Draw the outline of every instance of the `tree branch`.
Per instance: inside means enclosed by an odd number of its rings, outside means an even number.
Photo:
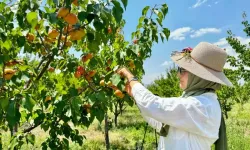
[[[29,132],[39,126],[44,122],[42,121],[37,124],[28,128],[23,131],[25,133]]]
[[[46,64],[43,68],[39,75],[37,76],[36,81],[40,80],[40,79],[47,69],[49,65],[53,60],[54,59],[54,55],[53,55],[49,57],[49,59]]]

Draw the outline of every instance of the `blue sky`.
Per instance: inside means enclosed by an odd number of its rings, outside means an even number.
[[[193,47],[202,41],[213,43],[223,48],[226,48],[229,55],[235,55],[235,53],[226,42],[225,37],[227,37],[227,30],[231,29],[244,44],[250,41],[242,31],[243,27],[241,24],[243,10],[250,16],[250,0],[179,0],[129,0],[126,12],[125,11],[124,16],[126,23],[124,30],[125,36],[127,40],[131,40],[130,36],[133,31],[135,31],[138,20],[141,15],[141,11],[146,5],[153,6],[156,4],[161,4],[165,3],[169,6],[169,11],[164,22],[165,27],[169,28],[172,33],[168,42],[155,44],[152,50],[152,56],[145,61],[144,64],[145,74],[143,78],[143,83],[148,84],[162,74],[164,74],[167,68],[172,65],[170,58],[171,51],[176,50],[180,50],[185,47]]]
[[[169,41],[162,43],[155,43],[152,49],[152,56],[145,61],[144,64],[145,74],[142,81],[143,83],[148,84],[161,75],[166,73],[166,69],[173,65],[172,61],[170,59],[170,53],[174,50],[180,50],[186,47],[195,47],[199,42],[204,41],[213,43],[223,48],[226,48],[228,54],[236,56],[236,54],[232,48],[228,45],[226,39],[228,30],[231,29],[236,36],[245,44],[250,43],[250,38],[246,37],[242,30],[244,28],[241,24],[242,18],[242,14],[244,11],[250,16],[250,0],[128,0],[128,4],[127,9],[124,13],[124,17],[126,21],[124,29],[123,28],[126,40],[131,40],[131,33],[136,30],[136,26],[142,10],[146,6],[153,6],[156,4],[161,4],[165,3],[169,6],[169,11],[164,22],[164,26],[170,29],[171,33]],[[232,68],[227,63],[226,68]],[[45,4],[46,0],[39,0],[44,2]],[[75,53],[76,56],[81,54]],[[250,22],[250,17],[247,18]]]

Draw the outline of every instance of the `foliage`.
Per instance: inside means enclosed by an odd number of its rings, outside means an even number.
[[[159,78],[155,80],[152,84],[148,86],[148,89],[155,94],[160,95],[158,96],[171,97],[176,97],[181,95],[182,91],[179,86],[179,80],[177,76],[177,70],[174,68],[173,68],[168,71],[166,71],[166,76],[164,77],[163,75]]]
[[[30,133],[34,128],[40,126],[44,131],[48,131],[49,136],[42,144],[43,149],[52,148],[69,149],[69,140],[70,140],[82,145],[85,137],[79,133],[78,129],[73,129],[69,124],[71,121],[75,126],[80,125],[88,127],[96,117],[100,122],[104,119],[105,112],[112,108],[113,103],[114,91],[118,90],[123,91],[125,81],[113,72],[120,66],[126,66],[133,70],[134,74],[141,78],[144,73],[143,66],[143,61],[147,58],[151,56],[151,50],[153,43],[158,42],[159,37],[163,41],[169,37],[170,31],[163,27],[162,23],[168,11],[168,6],[165,4],[156,6],[152,8],[148,6],[143,9],[136,31],[132,33],[132,42],[125,41],[122,29],[126,23],[122,16],[128,4],[127,0],[98,1],[90,0],[47,0],[46,4],[42,6],[41,1],[35,0],[24,0],[20,1],[0,1],[0,76],[0,125],[6,132],[8,127],[12,134],[12,138],[8,148],[12,149],[21,148],[25,142],[33,144],[36,140],[34,135]],[[70,50],[74,50],[82,54],[81,60],[70,54]],[[126,94],[118,96],[124,101],[129,102],[132,101]],[[20,59],[20,55],[27,55],[36,57],[33,61],[26,57]],[[27,123],[29,127],[22,129],[18,131],[18,125],[22,126]],[[100,85],[101,80],[105,80],[105,84]],[[106,84],[111,81],[111,85]]]
[[[244,105],[243,104],[249,101],[248,95],[250,94],[248,88],[249,90],[249,77],[250,73],[248,68],[250,65],[249,61],[250,51],[249,45],[242,44],[235,34],[234,36],[231,30],[228,31],[229,37],[228,35],[227,40],[231,47],[235,50],[236,54],[236,56],[229,56],[227,60],[231,66],[236,68],[235,70],[227,69],[224,70],[224,71],[226,75],[230,80],[233,83],[234,87],[232,88],[223,86],[221,90],[217,92],[218,96],[219,101],[220,100],[222,108],[227,118],[227,112],[231,110],[232,108],[232,104],[236,103],[240,103],[242,107]],[[242,23],[244,26],[243,30],[246,34],[248,38],[250,35],[250,25],[246,19],[247,15],[243,12],[243,19]],[[244,85],[240,84],[239,80],[244,80]]]
[[[228,31],[229,37],[228,35],[227,40],[230,45],[235,51],[237,55],[238,56],[230,56],[228,60],[231,66],[236,67],[241,78],[242,77],[245,81],[249,81],[250,77],[250,70],[247,68],[250,67],[250,59],[249,61],[250,53],[250,43],[246,44],[242,44],[238,38],[233,34],[231,30]],[[244,25],[244,29],[243,30],[245,33],[248,38],[250,35],[250,25],[246,19],[247,16],[246,13],[243,13],[243,19],[242,24]]]

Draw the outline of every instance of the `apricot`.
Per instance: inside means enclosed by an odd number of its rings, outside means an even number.
[[[65,7],[61,7],[58,11],[58,12],[57,16],[59,17],[63,17],[62,18],[68,15],[69,13],[69,9]]]
[[[56,38],[59,34],[59,32],[58,31],[54,29],[55,30],[53,30],[48,33],[48,37],[53,39]]]
[[[78,20],[76,15],[72,13],[70,13],[65,17],[63,18],[65,22],[66,21],[68,24],[72,25],[76,24]]]
[[[117,97],[122,98],[125,96],[118,88],[114,93]]]

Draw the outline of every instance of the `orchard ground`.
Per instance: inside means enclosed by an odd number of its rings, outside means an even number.
[[[109,136],[110,134],[111,149],[136,149],[136,143],[141,143],[144,135],[145,122],[141,116],[138,109],[136,106],[132,107],[128,106],[123,115],[119,116],[118,121],[118,125],[116,128],[113,123],[110,127]],[[234,105],[232,111],[229,112],[229,119],[226,120],[228,141],[230,150],[250,150],[250,115],[247,110],[250,110],[250,103],[248,103],[243,106],[243,110],[239,105]],[[81,134],[87,136],[82,147],[77,144],[70,142],[70,149],[79,150],[84,150],[88,149],[95,150],[106,149],[105,145],[104,132],[104,123],[100,124],[97,120],[91,125],[90,125],[89,129],[85,128],[77,127]],[[30,144],[26,144],[22,146],[22,149],[41,149],[41,143],[48,137],[48,133],[42,130],[38,127],[32,131],[36,137],[36,142],[34,146]],[[144,147],[146,149],[151,149],[151,150],[155,148],[155,135],[154,130],[150,127],[148,127],[145,140]],[[7,149],[10,138],[10,132],[3,132],[3,149]],[[110,113],[108,117],[113,118],[112,113]],[[157,141],[159,140],[159,136],[157,136]]]

